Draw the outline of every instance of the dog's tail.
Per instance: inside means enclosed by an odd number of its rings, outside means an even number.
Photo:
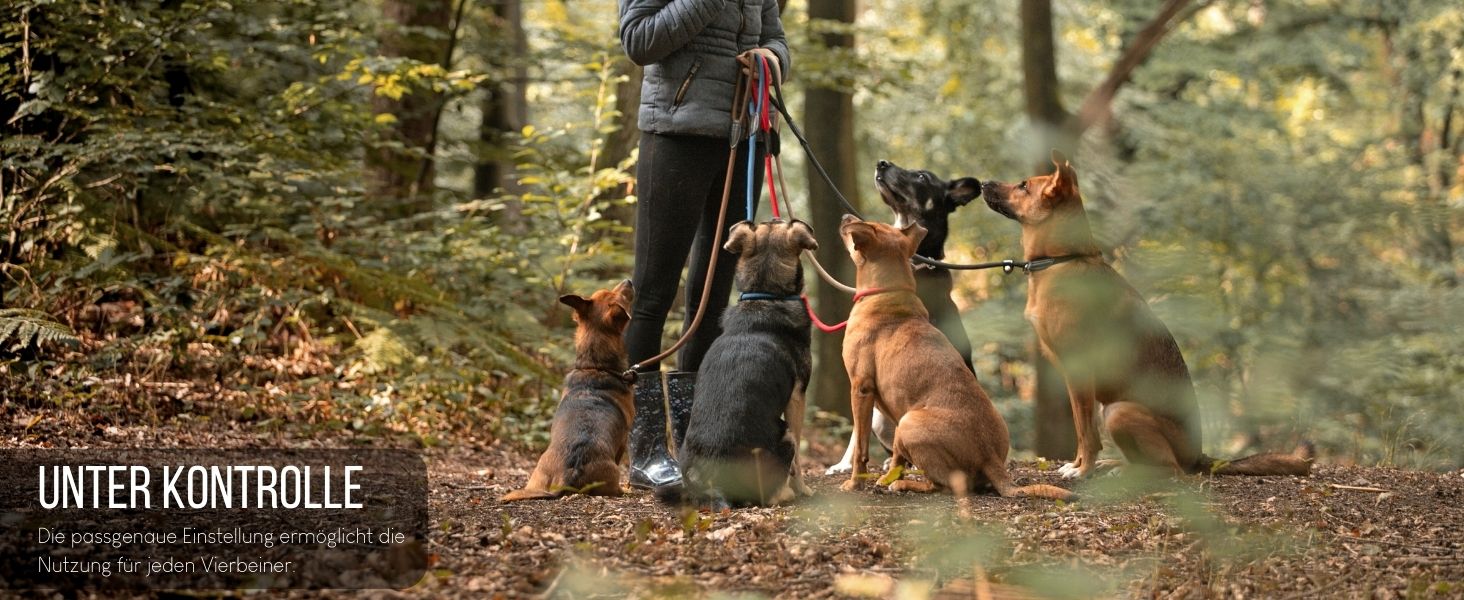
[[[507,493],[499,498],[500,502],[510,502],[526,500],[541,500],[554,499],[563,495],[563,492],[556,492],[548,490],[538,489],[524,488]]]
[[[1315,446],[1309,441],[1302,441],[1291,454],[1275,453],[1262,453],[1228,461],[1202,456],[1198,469],[1201,474],[1257,476],[1270,475],[1295,475],[1304,476],[1309,475],[1315,456]]]
[[[1045,484],[1037,484],[1022,486],[1017,486],[1012,483],[1011,478],[1004,465],[996,464],[986,469],[986,476],[1001,497],[1032,497],[1066,501],[1070,502],[1077,500],[1077,495],[1071,491],[1057,486]]]

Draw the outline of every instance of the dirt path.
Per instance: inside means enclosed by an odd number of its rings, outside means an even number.
[[[1226,478],[1162,484],[1146,489],[1119,489],[1118,478],[1086,484],[1087,500],[1063,507],[1047,501],[977,496],[958,503],[953,497],[871,492],[850,495],[837,490],[840,477],[810,476],[818,497],[791,508],[739,510],[729,515],[692,515],[660,506],[645,493],[618,499],[579,497],[502,506],[493,499],[527,477],[531,457],[491,448],[480,452],[450,451],[432,457],[431,468],[439,579],[422,586],[433,593],[496,594],[512,597],[551,590],[575,598],[619,591],[666,593],[757,592],[773,597],[806,598],[846,594],[886,596],[898,591],[922,589],[971,598],[973,564],[980,564],[983,589],[996,597],[1059,596],[1283,597],[1287,596],[1464,597],[1464,472],[1433,474],[1374,468],[1320,467],[1313,477]],[[1056,475],[1023,464],[1014,471],[1020,481],[1057,483]]]
[[[1227,478],[1124,486],[1121,478],[1100,478],[1078,485],[1084,499],[1072,505],[980,495],[962,501],[946,496],[837,491],[841,478],[823,476],[817,464],[807,470],[817,496],[792,507],[741,510],[725,515],[700,515],[663,507],[643,493],[616,499],[579,497],[504,505],[495,498],[524,481],[535,457],[498,445],[428,449],[433,569],[420,585],[402,593],[414,597],[525,597],[551,592],[555,597],[680,596],[751,592],[778,598],[866,597],[1298,597],[1464,597],[1464,472],[1428,473],[1379,468],[1320,466],[1312,477]],[[264,435],[237,426],[157,427],[87,427],[82,416],[37,418],[26,411],[9,415],[0,434],[3,447],[242,447],[398,445],[371,438]],[[1058,483],[1055,474],[1024,463],[1013,470],[1018,481]],[[291,594],[381,596],[382,592]],[[831,448],[819,447],[814,453],[825,459]]]

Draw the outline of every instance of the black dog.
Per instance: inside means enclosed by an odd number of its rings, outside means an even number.
[[[957,209],[980,197],[982,184],[973,177],[963,177],[947,182],[925,170],[907,170],[881,159],[877,164],[875,182],[882,199],[894,211],[896,228],[918,223],[928,231],[917,251],[919,255],[938,260],[944,260],[944,245],[949,233],[949,216]],[[951,298],[955,278],[949,270],[917,263],[915,269],[917,294],[930,315],[930,320],[955,346],[968,368],[972,368],[971,358],[972,346],[962,324],[958,309]]]
[[[948,182],[925,170],[907,170],[881,159],[877,164],[875,181],[881,197],[894,213],[896,228],[918,223],[928,231],[917,251],[919,255],[938,260],[944,260],[944,245],[949,233],[949,215],[981,195],[981,183],[973,177],[961,177]],[[953,275],[949,270],[916,263],[915,270],[917,295],[929,313],[931,321],[957,349],[968,369],[972,369],[972,345],[962,324],[958,309],[951,298],[954,282]],[[877,410],[870,425],[876,437],[887,448],[891,447],[895,424],[887,422]],[[840,462],[826,470],[827,474],[848,473],[854,450],[851,444]]]
[[[679,494],[692,504],[718,511],[734,506],[783,504],[798,494],[811,495],[796,464],[805,404],[804,394],[811,371],[810,320],[799,296],[804,289],[800,253],[818,248],[810,226],[800,221],[775,220],[759,225],[744,221],[733,226],[724,249],[739,254],[735,283],[742,293],[738,303],[728,307],[721,318],[723,332],[710,347],[698,372],[691,415],[679,458],[686,487],[657,490],[662,501],[672,502]]]

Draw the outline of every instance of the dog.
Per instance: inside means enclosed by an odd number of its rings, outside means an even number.
[[[573,295],[560,296],[559,301],[573,308],[573,318],[577,325],[575,337],[576,359],[565,380],[565,391],[551,423],[549,447],[540,457],[526,485],[501,497],[502,502],[555,498],[571,493],[611,496],[621,495],[621,465],[627,453],[629,427],[635,413],[631,385],[624,375],[628,360],[622,337],[629,322],[634,292],[631,281],[626,280],[611,289],[597,291],[589,298]]]
[[[679,457],[685,484],[657,490],[662,500],[669,503],[679,500],[718,512],[733,506],[776,505],[813,493],[805,483],[797,458],[805,407],[805,392],[811,371],[811,320],[801,299],[804,279],[799,255],[818,246],[811,228],[803,222],[775,220],[760,224],[743,221],[731,227],[724,249],[739,255],[734,282],[742,293],[738,302],[725,310],[721,321],[723,332],[710,347],[698,372],[691,414]]]
[[[928,232],[913,222],[902,229],[845,215],[839,232],[856,266],[856,299],[848,321],[842,354],[850,378],[856,454],[850,478],[841,488],[849,492],[863,487],[871,411],[876,408],[897,424],[893,442],[892,470],[895,477],[888,489],[927,492],[950,488],[960,494],[990,485],[1001,496],[1028,496],[1067,500],[1075,498],[1070,491],[1051,485],[1015,486],[1006,467],[1010,438],[1006,424],[970,370],[966,368],[950,341],[931,323],[915,289],[915,275],[910,260]],[[928,481],[920,482],[900,478],[901,469],[912,462],[923,469]]]
[[[956,210],[980,196],[981,182],[974,177],[961,177],[946,181],[927,170],[906,170],[886,160],[879,160],[876,165],[875,183],[883,201],[893,212],[897,229],[914,222],[928,231],[918,250],[919,255],[938,260],[944,260],[944,245],[949,233],[949,217]],[[930,320],[952,343],[968,368],[974,372],[971,343],[962,323],[959,311],[951,297],[954,281],[952,273],[946,269],[918,263],[915,267],[916,291],[930,315]],[[891,446],[895,426],[876,411],[873,416],[871,428],[876,438],[888,450]],[[826,470],[826,474],[849,473],[854,454],[852,432],[849,444],[840,461]]]
[[[1095,407],[1100,407],[1104,426],[1129,463],[1165,469],[1175,474],[1200,473],[1251,475],[1309,474],[1312,456],[1311,444],[1304,443],[1292,454],[1264,453],[1228,462],[1205,457],[1197,402],[1188,368],[1174,338],[1137,291],[1105,261],[1093,237],[1079,191],[1076,171],[1065,157],[1053,151],[1054,172],[1010,184],[987,180],[982,193],[990,209],[1021,224],[1024,261],[1047,261],[1045,267],[1029,271],[1025,316],[1037,333],[1041,351],[1052,360],[1066,380],[1079,446],[1076,458],[1059,469],[1066,478],[1085,477],[1094,467],[1103,442],[1093,426]]]

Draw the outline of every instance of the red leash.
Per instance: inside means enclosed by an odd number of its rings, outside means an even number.
[[[769,108],[772,83],[766,57],[758,56],[762,75],[759,79],[761,89],[757,90],[759,111],[759,128],[762,133],[766,148],[764,157],[765,177],[770,196],[771,209],[774,219],[781,219],[780,210],[776,187],[774,183],[773,160],[771,145],[771,112]]]
[[[808,314],[813,324],[821,331],[825,333],[836,333],[845,329],[848,323],[847,319],[834,325],[829,325],[822,322],[816,314],[813,309],[807,295],[803,294],[801,297]],[[856,291],[853,298],[853,302],[857,303],[863,298],[868,296],[897,290],[902,288],[870,288]]]

